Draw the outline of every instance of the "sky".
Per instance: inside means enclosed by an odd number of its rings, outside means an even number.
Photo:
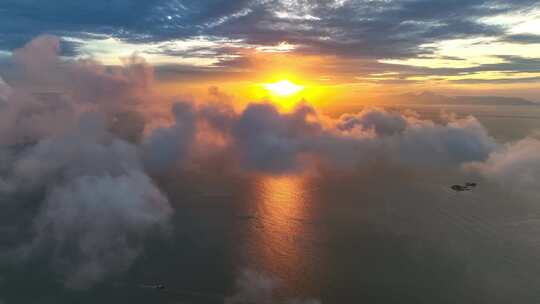
[[[466,0],[448,1],[426,0],[204,0],[196,1],[162,0],[135,1],[121,0],[71,1],[5,0],[0,3],[0,56],[5,64],[13,50],[21,47],[35,37],[44,34],[58,36],[61,41],[61,55],[71,59],[90,58],[106,65],[120,65],[122,60],[136,52],[155,67],[156,77],[163,86],[162,90],[174,92],[202,90],[214,84],[241,99],[260,98],[256,85],[287,79],[313,89],[304,91],[306,98],[315,103],[371,103],[390,93],[420,92],[428,90],[451,95],[492,95],[524,97],[536,101],[540,100],[540,5],[534,0],[501,1],[487,0]]]

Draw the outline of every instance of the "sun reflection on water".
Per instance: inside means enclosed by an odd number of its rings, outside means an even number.
[[[306,236],[310,235],[308,226],[305,222],[309,215],[309,207],[310,197],[305,179],[299,176],[266,176],[258,179],[255,184],[255,197],[254,206],[256,214],[256,219],[250,227],[252,258],[255,258],[255,262],[262,271],[272,273],[280,278],[294,281],[302,279],[303,257],[305,256],[303,242]]]

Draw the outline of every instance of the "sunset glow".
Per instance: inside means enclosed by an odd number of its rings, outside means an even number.
[[[126,303],[323,304],[376,303],[540,303],[540,277],[538,236],[540,216],[540,0],[93,0],[0,0],[0,266],[0,304]]]
[[[265,84],[264,87],[269,91],[279,96],[290,96],[299,92],[303,90],[304,88],[305,87],[289,82],[291,81],[285,80],[284,80],[274,83]]]

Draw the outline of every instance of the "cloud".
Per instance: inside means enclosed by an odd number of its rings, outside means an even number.
[[[74,105],[64,99],[55,97],[51,100],[45,102],[38,97],[32,95],[18,90],[13,90],[0,110],[0,144],[10,146],[24,145],[30,143],[34,143],[41,139],[57,135],[70,128],[76,124],[76,110]],[[42,96],[44,99],[48,96]]]
[[[209,121],[209,125],[219,125],[218,132],[222,132],[246,169],[276,173],[299,170],[308,165],[302,160],[315,158],[332,164],[350,168],[376,160],[381,158],[407,166],[423,165],[441,167],[455,166],[468,161],[480,161],[486,158],[496,145],[483,126],[475,119],[471,117],[460,119],[448,118],[440,124],[395,112],[390,112],[380,109],[367,109],[359,113],[344,115],[335,121],[319,114],[308,105],[301,105],[289,113],[281,113],[272,104],[250,104],[240,114],[229,111],[209,110],[207,105],[203,110],[200,119]]]
[[[211,100],[207,102],[172,102],[154,93],[154,69],[141,58],[134,56],[125,59],[123,66],[109,68],[90,60],[65,60],[58,56],[58,38],[46,36],[36,39],[14,53],[16,67],[25,71],[18,80],[10,84],[9,91],[0,107],[0,194],[7,199],[0,206],[1,211],[14,209],[22,216],[0,223],[0,227],[15,227],[16,253],[26,261],[39,258],[63,277],[69,287],[84,288],[127,270],[142,252],[148,239],[165,235],[174,211],[161,187],[161,177],[171,178],[184,169],[199,166],[203,170],[215,163],[241,173],[286,174],[325,166],[350,171],[381,161],[388,165],[415,169],[419,167],[451,170],[465,165],[488,177],[530,188],[538,177],[538,159],[533,152],[538,150],[538,142],[531,139],[505,147],[499,146],[475,117],[442,116],[436,121],[421,118],[413,113],[370,108],[336,118],[326,117],[305,103],[286,113],[269,103],[250,103],[244,109],[234,110],[232,97],[214,88],[210,89]],[[237,302],[257,298],[261,301],[275,301],[273,280],[248,272],[239,282],[239,294],[228,300]],[[174,104],[157,115],[146,109],[155,104]],[[45,92],[32,92],[37,83],[45,88]],[[523,176],[506,181],[507,176]]]
[[[269,104],[250,104],[237,119],[232,130],[234,141],[248,168],[265,171],[281,171],[295,169],[298,154],[306,150],[309,140],[318,136],[321,132],[321,126],[317,123],[308,122],[308,117],[314,114],[314,109],[303,105],[290,114],[282,114],[273,106]]]
[[[57,37],[44,35],[46,36],[40,36],[27,43],[24,47],[14,50],[12,55],[14,63],[23,69],[26,77],[32,77],[35,79],[47,79],[49,75],[43,73],[51,71],[49,70],[59,63],[58,53],[60,49],[60,41]]]
[[[5,102],[8,98],[11,93],[11,89],[4,81],[0,76],[0,105],[1,103],[1,102]]]
[[[407,125],[407,121],[405,117],[399,113],[394,113],[372,109],[367,109],[356,115],[345,114],[340,118],[340,122],[337,127],[343,131],[350,131],[356,128],[360,128],[361,131],[366,131],[373,130],[378,135],[390,135],[404,131]]]
[[[244,270],[241,274],[236,283],[236,288],[237,290],[235,294],[225,300],[225,304],[235,304],[248,303],[269,304],[279,303],[298,304],[321,304],[319,300],[310,299],[306,300],[296,299],[289,299],[281,302],[277,297],[276,290],[279,285],[278,279],[262,275],[256,272],[249,270]]]
[[[40,85],[60,91],[72,98],[77,102],[96,104],[116,110],[122,106],[126,107],[133,106],[139,96],[147,93],[154,80],[154,68],[146,62],[144,58],[134,55],[120,59],[123,65],[109,68],[96,61],[90,59],[64,60],[60,57],[59,52],[61,43],[58,37],[46,35],[37,37],[20,48],[13,51],[13,62],[21,73],[23,78],[17,86],[24,87],[29,85],[36,86]]]
[[[490,18],[517,15],[526,10],[534,10],[538,5],[537,1],[528,0],[507,2],[493,0],[457,1],[446,3],[433,0],[346,1],[340,2],[332,1],[244,0],[240,1],[206,0],[193,2],[156,0],[134,3],[123,1],[100,1],[85,5],[64,2],[46,3],[38,1],[8,1],[0,3],[0,50],[10,51],[22,47],[27,40],[44,33],[62,37],[58,50],[59,54],[73,58],[94,58],[118,65],[116,58],[134,50],[148,55],[149,60],[157,64],[156,69],[159,80],[218,80],[230,77],[248,79],[254,73],[260,73],[261,59],[257,54],[261,50],[273,49],[283,43],[292,47],[283,56],[301,57],[307,60],[325,61],[329,64],[309,65],[313,75],[331,75],[334,83],[353,83],[357,85],[368,82],[384,86],[401,87],[406,84],[436,83],[445,88],[451,82],[465,84],[463,90],[476,90],[474,84],[502,84],[508,93],[513,84],[521,83],[528,86],[529,96],[536,90],[533,83],[538,82],[538,59],[522,52],[522,44],[537,47],[537,37],[513,33],[503,22],[487,22]],[[91,99],[100,99],[108,94],[103,91],[126,87],[125,80],[115,79],[95,88],[83,85],[92,74],[65,77],[81,84],[78,92]],[[454,46],[471,40],[468,48],[475,49],[473,58],[459,58],[461,48]],[[524,58],[503,59],[501,55],[518,55]],[[370,74],[396,73],[387,77],[374,77]],[[96,66],[92,60],[86,60],[91,70]],[[50,83],[53,74],[43,80]],[[370,91],[376,91],[378,86],[370,86]],[[11,81],[10,75],[3,75],[6,80]],[[270,62],[278,57],[270,56]],[[521,91],[512,94],[525,94]]]
[[[388,143],[393,149],[398,159],[403,162],[408,162],[419,165],[446,166],[451,166],[472,160],[483,160],[496,146],[494,139],[489,136],[486,130],[479,121],[472,117],[460,119],[451,119],[443,124],[436,124],[429,121],[410,121],[408,127],[403,133],[401,137],[395,137]]]
[[[175,120],[174,124],[169,127],[164,127],[158,128],[152,132],[152,134],[145,139],[143,145],[143,153],[146,166],[152,171],[157,171],[174,170],[181,161],[187,158],[189,152],[195,136],[196,130],[196,118],[191,104],[187,103],[175,103],[172,108]]]
[[[17,90],[2,84],[2,95],[10,95],[0,114],[1,118],[0,141],[5,144],[13,145],[31,143],[60,133],[73,127],[76,123],[81,113],[93,110],[99,112],[105,117],[107,125],[124,139],[135,141],[139,139],[144,129],[145,122],[137,107],[143,98],[148,98],[151,94],[150,90],[153,80],[153,68],[141,58],[134,56],[124,59],[124,66],[109,70],[97,62],[85,60],[67,61],[61,60],[58,55],[59,38],[44,35],[35,39],[13,53],[14,62],[22,73],[21,79],[16,79]],[[36,87],[44,90],[35,92]]]
[[[116,138],[106,131],[103,117],[93,113],[82,116],[76,130],[57,136],[40,140],[37,144],[29,146],[13,165],[14,178],[19,181],[22,187],[39,187],[54,180],[65,181],[85,175],[96,176],[111,174],[116,175],[124,174],[130,170],[141,170],[141,165],[135,147],[124,141]]]
[[[21,218],[1,224],[16,227],[21,237],[16,248],[11,248],[8,253],[20,262],[45,257],[52,268],[63,276],[68,287],[87,288],[111,275],[126,271],[141,253],[148,238],[166,234],[173,211],[166,196],[145,170],[140,143],[144,142],[143,135],[147,119],[139,109],[142,96],[148,96],[154,72],[142,59],[135,56],[126,59],[124,66],[111,71],[96,62],[63,60],[58,57],[58,38],[47,36],[35,39],[14,53],[14,63],[24,72],[0,108],[0,190],[10,203],[2,204],[0,208],[17,209]],[[182,112],[181,105],[174,108],[180,126],[189,117]],[[182,138],[187,133],[173,134],[170,140],[190,142],[190,137]],[[29,88],[45,85],[45,92],[32,92]],[[175,150],[174,158],[181,158],[181,151]]]
[[[499,183],[501,187],[517,191],[526,191],[530,193],[535,193],[538,189],[537,185],[540,178],[540,154],[537,152],[540,151],[540,140],[530,137],[513,143],[510,143],[491,153],[485,162],[467,164],[463,167],[468,171],[477,172],[483,176]]]
[[[66,286],[83,289],[99,281],[108,274],[126,271],[140,253],[146,238],[157,229],[163,228],[170,218],[172,211],[167,199],[144,173],[135,170],[118,176],[107,175],[97,176],[85,175],[72,180],[62,185],[52,187],[40,212],[35,221],[34,226],[37,234],[31,247],[40,246],[53,251],[53,263],[57,263],[67,274]]]
[[[44,193],[43,197],[37,201],[39,212],[33,222],[33,240],[22,248],[28,257],[41,254],[50,255],[51,263],[57,265],[59,271],[66,275],[66,286],[81,288],[90,286],[108,275],[124,271],[130,266],[142,250],[146,238],[154,232],[158,232],[167,226],[173,211],[167,199],[143,170],[142,162],[139,158],[137,148],[125,141],[114,137],[104,129],[103,119],[90,114],[81,118],[79,129],[57,137],[42,139],[36,144],[24,150],[14,162],[10,183],[15,193]]]
[[[521,44],[533,44],[540,43],[540,35],[534,34],[511,34],[505,36],[501,38],[501,42],[502,41]]]
[[[95,103],[104,103],[111,107],[128,106],[137,102],[140,95],[144,95],[154,82],[154,71],[152,66],[146,63],[145,59],[134,54],[134,55],[122,59],[123,66],[112,68],[112,72],[100,63],[90,60],[78,60],[73,62],[69,65],[67,71],[62,69],[62,74],[65,78],[62,84],[66,90],[76,98],[84,102]]]
[[[51,3],[39,1],[25,1],[5,0],[0,5],[0,47],[9,50],[19,47],[27,40],[42,33],[47,33],[73,38],[62,45],[59,51],[72,55],[80,52],[77,41],[88,41],[113,37],[135,44],[156,43],[175,40],[186,41],[198,37],[218,41],[222,40],[237,41],[239,47],[275,46],[284,41],[296,46],[297,53],[335,56],[352,59],[363,59],[375,64],[379,59],[398,58],[409,58],[432,54],[434,49],[421,46],[439,41],[477,37],[499,37],[521,43],[535,43],[535,36],[511,35],[500,25],[481,22],[487,17],[498,16],[536,7],[538,2],[533,0],[513,1],[485,0],[442,2],[434,0],[346,1],[334,1],[244,0],[240,1],[206,0],[194,2],[154,0],[138,3],[100,0],[90,4],[81,5],[62,0]],[[224,55],[237,55],[238,48],[223,49],[219,43],[209,51]],[[181,50],[175,55],[190,57],[189,51]],[[158,51],[165,55],[171,51],[166,47]],[[358,67],[356,74],[362,69]]]

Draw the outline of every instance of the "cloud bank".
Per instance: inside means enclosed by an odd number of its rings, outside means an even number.
[[[540,177],[540,140],[534,137],[530,137],[513,143],[510,143],[491,153],[488,159],[484,162],[477,162],[465,165],[464,168],[469,171],[476,172],[489,179],[496,181],[502,187],[507,189],[521,192],[525,191],[530,194],[534,194],[538,195],[538,181]]]
[[[273,104],[253,102],[240,110],[235,110],[229,97],[220,93],[216,87],[210,90],[215,101],[206,103],[175,102],[160,115],[143,111],[154,102],[164,100],[153,90],[154,70],[141,57],[133,56],[125,59],[122,67],[109,68],[90,60],[63,60],[58,56],[59,44],[57,37],[45,36],[36,39],[14,52],[13,59],[22,76],[16,83],[0,84],[0,183],[0,193],[6,200],[0,204],[0,208],[19,210],[25,219],[1,224],[16,226],[12,236],[25,235],[13,250],[25,260],[44,256],[70,287],[89,287],[109,276],[126,271],[143,251],[145,242],[150,238],[166,235],[174,210],[159,182],[160,177],[169,177],[196,164],[204,171],[216,158],[239,172],[271,174],[299,173],[323,166],[345,170],[354,170],[382,161],[405,168],[433,168],[454,169],[462,167],[504,184],[532,189],[539,176],[538,140],[531,138],[504,146],[497,143],[475,117],[458,118],[443,115],[437,122],[420,118],[414,113],[372,108],[334,118],[326,117],[307,104],[300,104],[290,112],[281,112]],[[239,283],[241,291],[248,282],[255,282],[257,294],[270,304],[274,282],[247,273]],[[230,303],[249,300],[256,296],[249,291],[242,291]],[[35,87],[48,89],[36,92]]]
[[[213,110],[210,115],[207,107],[201,111],[200,119],[215,127],[216,132],[220,132],[227,138],[232,149],[236,150],[241,162],[246,168],[276,173],[299,169],[302,164],[302,158],[309,157],[328,162],[333,165],[357,166],[379,159],[383,159],[405,165],[455,166],[468,161],[483,161],[496,145],[483,126],[473,117],[460,119],[448,118],[443,123],[437,124],[428,120],[420,120],[415,115],[387,111],[382,109],[369,108],[354,114],[346,114],[336,120],[330,119],[317,113],[315,109],[307,105],[300,105],[290,113],[280,113],[274,105],[264,104],[249,104],[241,113]]]
[[[20,244],[16,254],[26,259],[46,255],[59,272],[65,276],[66,284],[72,287],[88,287],[109,275],[126,270],[141,252],[148,237],[156,233],[162,234],[170,223],[173,210],[166,197],[147,173],[137,141],[144,129],[144,121],[136,108],[137,100],[147,84],[147,68],[142,59],[133,57],[127,60],[125,66],[116,71],[106,72],[104,67],[92,62],[62,62],[57,55],[58,39],[48,36],[38,38],[14,53],[14,58],[26,82],[13,89],[0,109],[0,142],[2,194],[12,198],[9,203],[2,203],[3,208],[19,208],[22,217],[29,216],[28,226],[20,225],[18,234],[31,236]],[[33,93],[25,88],[44,83],[59,91]]]

